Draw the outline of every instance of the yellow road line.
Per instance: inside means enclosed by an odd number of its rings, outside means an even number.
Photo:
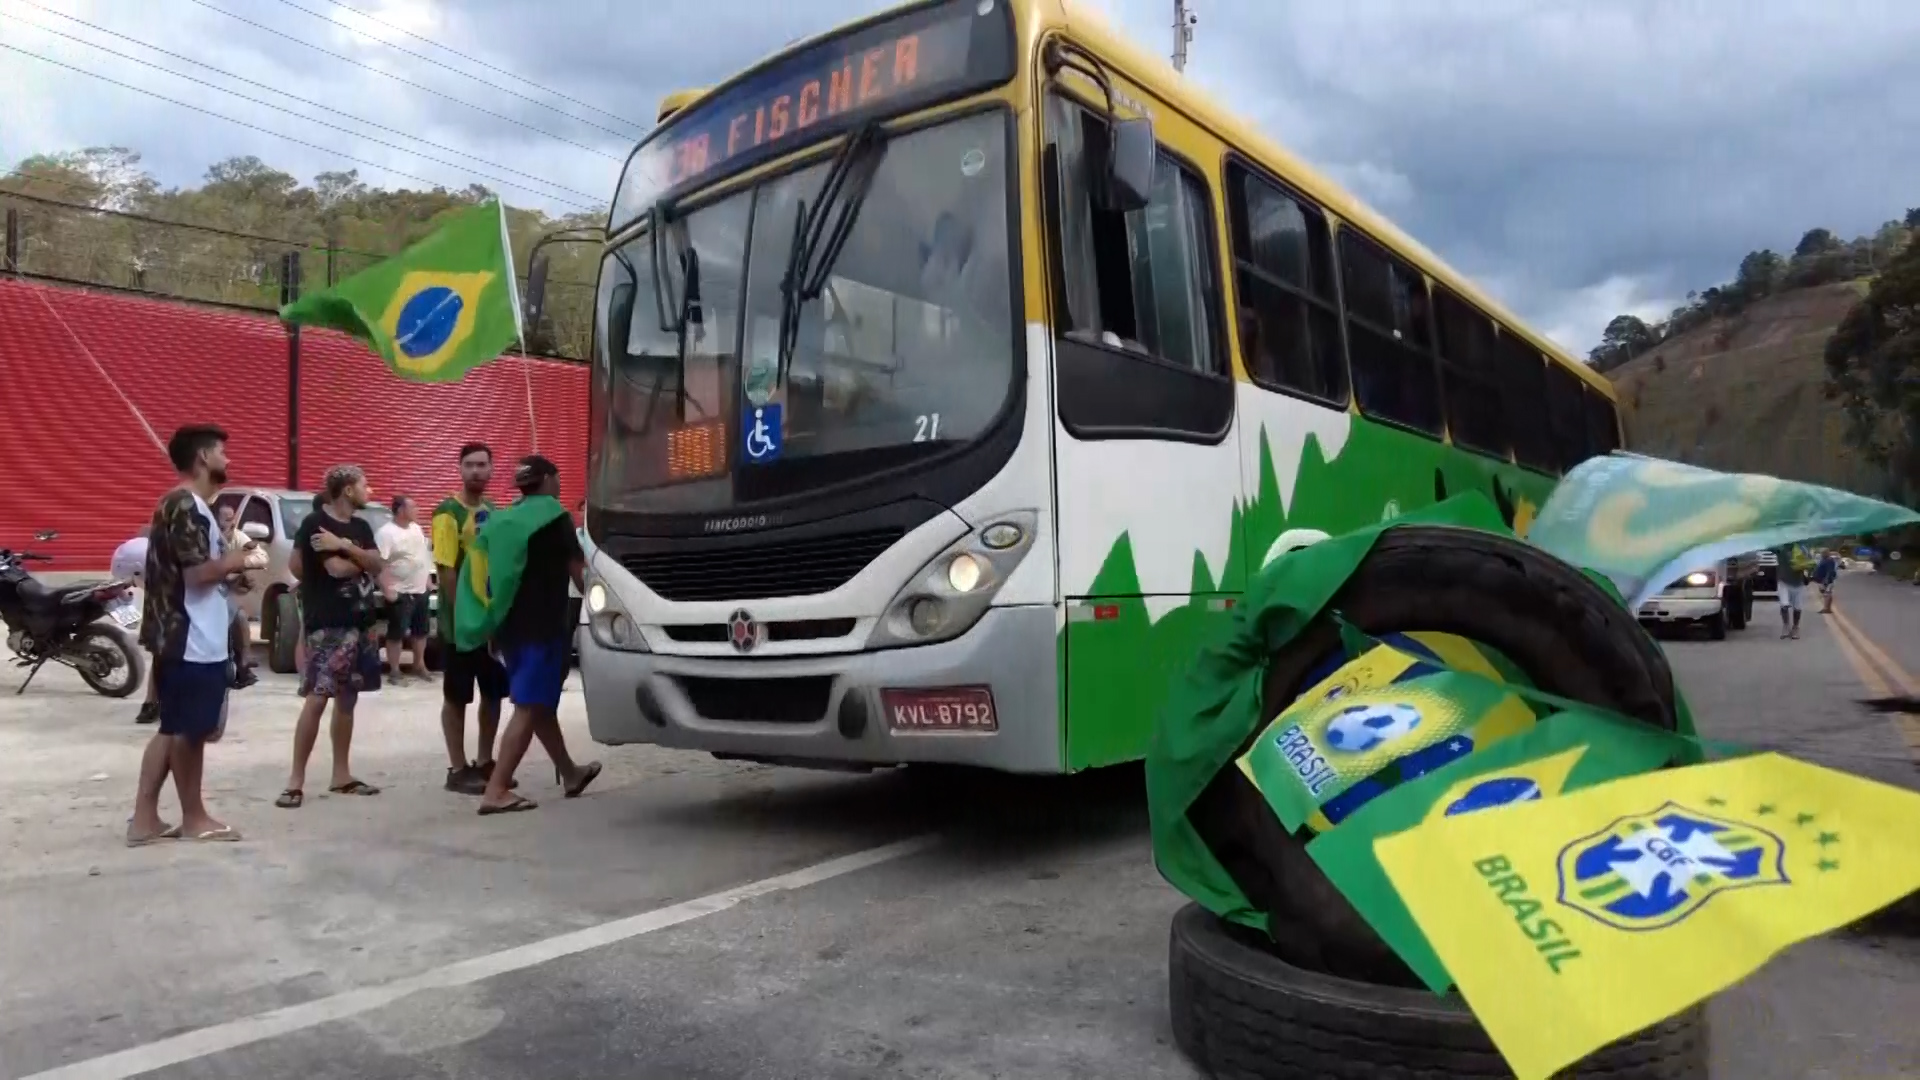
[[[1834,637],[1856,674],[1872,693],[1881,698],[1900,694],[1920,697],[1920,684],[1853,623],[1844,616],[1837,606],[1828,614],[1835,632]],[[1893,721],[1914,757],[1920,760],[1920,716],[1909,714],[1894,714]]]

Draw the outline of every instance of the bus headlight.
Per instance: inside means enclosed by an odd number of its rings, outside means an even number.
[[[585,599],[586,620],[594,640],[603,647],[620,651],[649,652],[637,623],[625,609],[614,592],[602,582],[596,580],[589,583]]]
[[[973,592],[983,579],[984,572],[979,561],[970,554],[964,552],[953,557],[947,567],[947,582],[956,593],[965,594]]]
[[[997,592],[1031,547],[1038,519],[1035,511],[1018,511],[995,515],[987,524],[961,537],[927,564],[893,597],[867,643],[870,648],[924,644],[956,637],[979,621]]]

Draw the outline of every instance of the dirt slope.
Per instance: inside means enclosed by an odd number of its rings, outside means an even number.
[[[1867,288],[1863,281],[1793,291],[1764,300],[1739,315],[1686,332],[1609,373],[1618,391],[1631,450],[1728,471],[1757,472],[1830,485],[1869,494],[1881,494],[1881,472],[1843,444],[1844,416],[1838,404],[1823,397],[1825,343],[1832,331]]]

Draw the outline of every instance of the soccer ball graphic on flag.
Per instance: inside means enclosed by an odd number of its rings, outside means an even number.
[[[1325,736],[1328,747],[1341,753],[1362,754],[1405,736],[1418,727],[1421,721],[1421,712],[1411,704],[1362,704],[1351,706],[1335,714],[1328,723]]]

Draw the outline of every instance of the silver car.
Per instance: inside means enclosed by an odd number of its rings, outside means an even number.
[[[305,517],[312,512],[315,493],[281,488],[227,487],[213,500],[215,511],[228,506],[235,510],[240,528],[268,550],[269,560],[255,587],[239,597],[247,617],[258,624],[256,639],[267,644],[269,669],[281,673],[293,672],[298,631],[294,590],[296,583],[289,569],[294,537]],[[369,505],[356,513],[376,530],[393,519],[386,506]],[[429,614],[437,613],[437,591],[429,590]]]

